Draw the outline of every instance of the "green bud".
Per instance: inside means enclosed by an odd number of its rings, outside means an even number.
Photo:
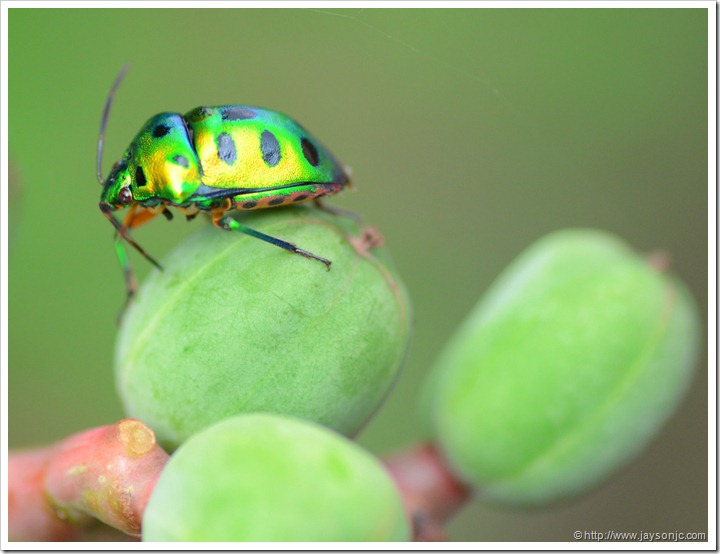
[[[493,284],[443,353],[429,382],[434,432],[441,448],[456,471],[484,497],[511,504],[541,504],[588,490],[642,450],[674,411],[688,386],[699,347],[699,318],[691,296],[681,283],[656,269],[617,239],[598,230],[563,230],[547,236],[528,249]]]
[[[202,431],[185,442],[172,456],[155,486],[143,517],[143,541],[293,541],[409,541],[408,524],[398,492],[380,462],[351,441],[318,425],[297,419],[271,414],[245,414],[227,419]]]
[[[248,214],[241,221],[253,229],[291,242],[333,262],[329,272],[321,262],[295,255],[253,237],[208,226],[186,240],[161,262],[165,271],[151,273],[123,320],[116,349],[116,383],[127,413],[151,426],[162,445],[172,449],[192,434],[233,414],[263,411],[294,415],[321,423],[346,435],[354,435],[380,404],[394,383],[404,357],[409,335],[409,304],[405,289],[395,273],[383,248],[362,235],[353,221],[318,210],[299,207]]]

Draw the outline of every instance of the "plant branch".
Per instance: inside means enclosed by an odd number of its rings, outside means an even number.
[[[398,487],[409,518],[412,524],[414,541],[446,541],[443,526],[470,499],[471,489],[457,479],[434,445],[430,443],[424,443],[413,447],[405,451],[386,458],[383,463]]]
[[[12,453],[9,457],[9,535],[11,541],[56,541],[81,540],[87,528],[97,519],[129,535],[140,536],[143,513],[155,484],[169,457],[156,442],[153,432],[139,420],[125,419],[115,424],[96,428],[77,434],[48,447]],[[470,498],[470,488],[458,480],[433,444],[423,443],[386,458],[383,462],[398,488],[413,529],[413,540],[418,541],[445,541],[443,526]]]
[[[82,529],[96,518],[130,535],[139,535],[143,512],[155,483],[169,456],[159,446],[152,431],[139,420],[125,419],[115,424],[96,428],[80,433],[48,447],[30,451],[10,453],[9,460],[9,535],[12,541],[56,541],[77,539]]]

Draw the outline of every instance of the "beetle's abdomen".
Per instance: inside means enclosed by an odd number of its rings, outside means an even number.
[[[194,145],[203,170],[203,185],[217,188],[266,188],[297,183],[311,183],[330,184],[342,186],[349,183],[349,179],[332,154],[294,120],[277,112],[249,106],[198,107],[184,116],[193,136]]]
[[[233,197],[234,208],[240,210],[249,210],[282,206],[296,204],[334,194],[342,190],[343,185],[335,184],[307,184],[280,190],[275,193],[271,194],[267,192],[249,193]]]

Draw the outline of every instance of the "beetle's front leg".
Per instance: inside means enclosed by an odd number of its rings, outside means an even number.
[[[114,245],[117,257],[124,275],[126,295],[126,299],[118,317],[118,321],[129,305],[136,292],[138,287],[137,280],[131,266],[123,238],[120,234],[116,232]]]
[[[138,288],[137,279],[132,268],[127,251],[125,247],[125,241],[129,242],[139,250],[141,254],[157,267],[162,270],[161,266],[151,257],[144,252],[129,236],[129,230],[145,223],[154,217],[160,212],[154,212],[147,209],[137,210],[139,204],[133,204],[129,209],[123,221],[122,225],[116,232],[114,245],[117,257],[124,275],[126,298],[124,305],[118,317],[120,319],[132,300]]]

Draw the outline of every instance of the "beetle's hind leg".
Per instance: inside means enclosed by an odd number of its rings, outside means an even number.
[[[319,198],[314,199],[314,204],[321,210],[331,214],[335,216],[348,218],[353,220],[358,225],[362,224],[362,217],[358,213],[353,211],[340,208],[334,206],[330,206],[324,203],[323,199]]]
[[[213,224],[220,229],[239,231],[248,235],[259,239],[279,247],[289,252],[311,259],[316,260],[324,264],[327,270],[330,270],[331,261],[299,248],[291,243],[260,232],[241,224],[236,220],[219,211],[217,213],[213,213],[212,218]]]

